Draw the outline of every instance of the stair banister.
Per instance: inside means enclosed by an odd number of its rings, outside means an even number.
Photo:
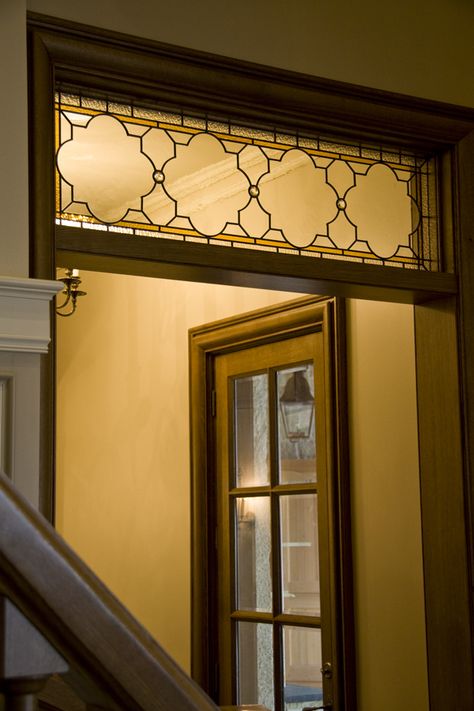
[[[74,552],[48,522],[26,501],[5,476],[0,474],[0,593],[6,596],[45,637],[69,665],[68,681],[81,698],[90,706],[108,709],[135,709],[139,711],[216,711],[217,707],[194,681],[182,670]]]

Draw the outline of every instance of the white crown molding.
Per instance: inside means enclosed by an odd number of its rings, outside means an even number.
[[[47,353],[50,339],[49,336],[47,339],[41,338],[30,338],[19,335],[12,335],[0,334],[0,352],[4,351],[13,352],[45,353]]]
[[[58,292],[62,290],[63,284],[57,281],[10,277],[0,277],[0,351],[38,353],[47,353],[50,340],[50,302]]]
[[[18,298],[33,299],[45,301],[49,301],[64,288],[63,283],[55,280],[47,280],[24,278],[0,276],[0,296],[6,296],[12,298]]]

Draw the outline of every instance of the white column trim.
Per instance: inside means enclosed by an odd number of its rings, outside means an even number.
[[[10,277],[0,277],[0,351],[40,353],[46,353],[50,340],[50,302],[63,287],[62,282],[57,281]]]

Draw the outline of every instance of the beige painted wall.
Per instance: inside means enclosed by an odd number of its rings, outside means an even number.
[[[290,298],[288,294],[105,274],[83,273],[83,286],[88,293],[72,318],[58,318],[57,529],[183,667],[190,669],[190,487],[187,329],[202,323]]]
[[[73,318],[58,320],[58,462],[57,521],[60,532],[185,669],[189,667],[190,642],[189,591],[189,465],[187,329],[191,326],[289,298],[290,294],[91,273],[83,274],[87,294]],[[427,710],[420,528],[412,308],[358,301],[350,303],[350,408],[358,675],[358,691],[362,711],[395,711],[402,702],[405,711]]]
[[[25,18],[26,10],[26,0],[0,0],[0,85],[2,109],[0,115],[0,275],[9,276],[28,276],[28,197],[27,92],[27,68]]]
[[[420,516],[413,310],[410,306],[358,301],[350,301],[349,306],[349,417],[351,444],[351,471],[358,695],[361,711],[422,711],[428,708]]]

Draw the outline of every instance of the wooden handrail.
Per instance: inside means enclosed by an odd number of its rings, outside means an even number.
[[[216,711],[216,706],[203,691],[170,657],[72,550],[51,526],[16,490],[4,475],[0,475],[0,557],[1,589],[42,633],[68,662],[72,671],[68,676],[68,681],[86,703],[102,708],[168,711]]]

